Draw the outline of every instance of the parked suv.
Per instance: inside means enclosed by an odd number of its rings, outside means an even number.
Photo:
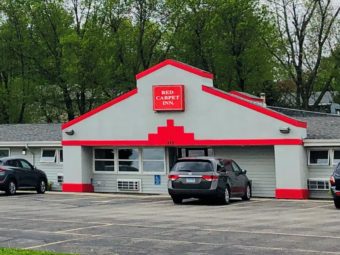
[[[334,204],[337,209],[340,209],[340,164],[339,162],[337,166],[336,166],[334,171],[331,177],[330,176],[331,191],[333,196]]]
[[[246,175],[246,170],[242,170],[237,164],[236,162],[230,159],[223,159],[211,157],[194,157],[190,158],[183,158],[178,160],[173,167],[168,177],[168,191],[171,196],[174,203],[177,204],[181,203],[184,198],[216,198],[228,205],[231,197],[240,197],[244,200],[249,200],[251,197],[251,182]]]
[[[37,169],[30,164],[27,160],[19,158],[8,157],[0,159],[0,190],[4,191],[9,195],[14,195],[17,189],[25,189],[32,188],[36,189],[38,193],[45,193],[48,181],[46,174],[42,171]]]

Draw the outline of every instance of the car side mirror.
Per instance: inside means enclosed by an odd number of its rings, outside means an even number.
[[[245,175],[247,172],[247,170],[242,170],[241,174]]]

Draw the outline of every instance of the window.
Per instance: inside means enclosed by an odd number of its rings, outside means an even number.
[[[233,170],[232,167],[231,161],[226,161],[225,160],[224,165],[225,170],[229,172]]]
[[[213,166],[211,162],[209,161],[200,160],[196,160],[188,161],[190,160],[187,160],[183,161],[179,161],[176,163],[171,171],[182,172],[209,172],[213,171]]]
[[[165,162],[164,164],[165,153],[164,148],[143,148],[142,152],[143,158],[143,172],[147,172],[151,173],[157,172],[157,173],[166,171],[165,170]]]
[[[340,150],[334,150],[333,159],[333,165],[337,165],[340,161]]]
[[[0,149],[0,158],[4,157],[8,157],[10,153],[9,154],[9,149]]]
[[[63,163],[63,151],[61,148],[59,151],[59,163]]]
[[[114,149],[110,148],[109,149],[105,148],[106,149],[94,149],[94,170],[100,172],[104,172],[108,171],[110,172],[114,171],[114,155],[115,157]]]
[[[21,168],[22,166],[18,160],[9,160],[4,164],[7,166],[16,167]]]
[[[55,163],[56,161],[56,149],[42,149],[42,152],[40,162],[47,163]]]
[[[32,170],[34,168],[25,160],[20,160],[20,162],[22,166],[22,168],[28,169]]]
[[[119,172],[139,172],[139,153],[138,149],[119,149],[118,152],[118,156]]]
[[[328,150],[312,150],[310,151],[309,152],[309,164],[312,165],[329,165],[329,154]]]
[[[243,172],[242,171],[238,165],[234,162],[232,162],[232,164],[234,172],[239,173]]]

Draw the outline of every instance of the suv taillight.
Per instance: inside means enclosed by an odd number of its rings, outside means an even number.
[[[330,183],[333,187],[335,184],[335,180],[334,176],[331,176],[330,179]]]
[[[219,179],[218,178],[218,176],[212,175],[203,175],[202,178],[203,179],[207,181],[211,181]]]
[[[174,181],[180,178],[179,175],[169,175],[168,178],[169,180]]]

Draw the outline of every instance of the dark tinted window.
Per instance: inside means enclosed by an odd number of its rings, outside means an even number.
[[[224,166],[227,172],[228,171],[232,171],[232,168],[231,161],[226,161],[224,164]]]
[[[209,161],[180,161],[175,164],[172,170],[173,171],[180,171],[187,172],[185,171],[192,172],[209,172],[213,171],[213,167],[211,162]]]
[[[334,165],[339,163],[340,161],[340,150],[334,150],[333,165],[334,163]]]
[[[22,167],[19,161],[17,160],[8,160],[5,164],[5,165],[15,167]]]
[[[113,149],[95,149],[95,159],[113,159],[114,157],[114,153]]]
[[[317,164],[324,165],[328,165],[329,161],[328,156],[328,150],[324,151],[320,151],[322,150],[318,151],[310,151],[310,164]]]

